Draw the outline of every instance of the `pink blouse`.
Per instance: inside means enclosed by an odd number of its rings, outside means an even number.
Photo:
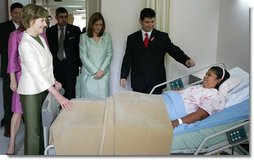
[[[201,85],[195,85],[197,86],[192,86],[185,89],[181,91],[180,92],[182,96],[187,114],[189,114],[196,111],[199,107],[203,109],[209,114],[211,115],[224,109],[225,107],[225,99],[224,97],[217,89],[213,88],[205,88]]]

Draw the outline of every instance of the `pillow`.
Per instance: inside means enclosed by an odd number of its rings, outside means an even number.
[[[239,78],[235,77],[231,77],[225,81],[221,84],[219,88],[219,92],[221,92],[224,96],[228,96],[226,95],[235,87],[240,84],[241,80]]]

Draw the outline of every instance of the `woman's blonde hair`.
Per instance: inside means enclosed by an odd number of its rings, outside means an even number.
[[[48,11],[44,8],[40,6],[33,4],[29,4],[25,6],[24,5],[22,12],[21,20],[24,27],[26,29],[30,27],[30,24],[31,20],[35,20],[39,18],[44,18],[45,16],[45,18],[49,15]]]

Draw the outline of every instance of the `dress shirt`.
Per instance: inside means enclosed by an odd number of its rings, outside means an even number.
[[[144,31],[144,30],[140,30],[142,31],[143,42],[145,38],[145,33],[147,33],[148,35],[149,40],[152,32],[153,31],[147,32]]]
[[[13,23],[16,29],[18,29],[19,25],[15,22],[12,20]]]

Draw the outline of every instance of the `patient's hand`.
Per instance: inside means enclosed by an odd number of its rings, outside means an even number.
[[[171,121],[171,123],[173,127],[174,128],[178,126],[179,124],[178,120],[173,120],[175,121]]]

